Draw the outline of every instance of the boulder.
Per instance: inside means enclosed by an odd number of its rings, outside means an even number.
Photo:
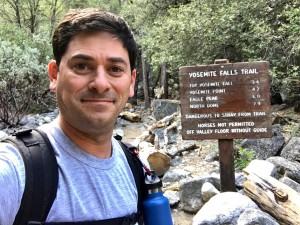
[[[275,156],[283,147],[285,143],[285,139],[282,133],[282,130],[280,125],[276,124],[277,125],[273,125],[273,135],[271,138],[251,139],[246,139],[241,143],[241,147],[251,150],[253,150],[257,159],[267,159],[268,157]]]
[[[296,191],[300,193],[300,184],[293,180],[288,177],[284,177],[280,179],[280,181]]]
[[[258,206],[248,197],[244,195],[234,192],[223,192],[211,198],[198,212],[193,219],[193,225],[212,225],[227,224],[236,225],[238,219],[243,212],[247,209],[258,209]]]
[[[176,111],[180,111],[180,101],[176,100],[162,99],[154,99],[151,104],[153,116],[154,116],[156,120],[160,120],[167,116],[172,115],[172,114],[178,112]]]
[[[163,183],[168,183],[177,182],[188,177],[189,175],[190,177],[190,172],[188,172],[184,170],[180,169],[173,168],[171,169],[165,173],[162,179]]]
[[[269,162],[265,160],[260,160],[254,159],[256,160],[252,160],[247,167],[247,171],[251,172],[252,173],[258,174],[262,175],[260,174],[271,176],[273,176],[277,173],[275,165],[270,162]]]
[[[281,178],[285,176],[290,178],[298,183],[300,183],[300,163],[296,162],[293,162],[282,157],[276,156],[266,159],[268,160],[266,161],[273,163],[275,166],[277,170],[277,174],[274,176],[278,179]]]
[[[220,193],[220,191],[215,188],[211,183],[207,182],[205,182],[202,186],[201,191],[202,195],[202,199],[204,202],[208,202],[212,197]]]
[[[5,139],[9,136],[8,135],[6,132],[2,131],[0,131],[0,141]]]
[[[289,160],[294,161],[300,162],[300,137],[293,137],[282,150],[280,156],[281,156]]]
[[[237,225],[279,225],[273,217],[266,213],[258,209],[246,209],[240,216],[237,222]]]
[[[164,192],[164,196],[168,198],[170,206],[172,207],[177,205],[178,204],[180,200],[179,199],[179,195],[178,191],[168,190]]]
[[[191,213],[196,213],[204,204],[204,203],[202,199],[202,194],[201,189],[203,184],[207,182],[211,182],[212,184],[213,179],[209,176],[203,176],[205,177],[197,178],[189,178],[185,179],[180,182],[179,195],[179,196],[183,211]]]

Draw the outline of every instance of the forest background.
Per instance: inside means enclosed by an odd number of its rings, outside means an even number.
[[[137,64],[138,78],[135,98],[130,100],[135,103],[139,100],[143,101],[146,108],[150,107],[151,99],[156,97],[176,99],[179,97],[178,69],[182,66],[212,64],[215,59],[227,59],[232,62],[268,61],[270,66],[272,93],[280,92],[287,83],[300,79],[300,0],[162,0],[17,0],[0,0],[0,128],[16,126],[25,114],[46,112],[55,108],[55,97],[48,91],[47,64],[52,59],[51,38],[53,29],[64,13],[73,8],[99,7],[116,13],[124,17],[132,27],[139,46],[139,55]]]

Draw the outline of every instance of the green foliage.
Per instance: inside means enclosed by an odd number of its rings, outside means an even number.
[[[300,137],[300,125],[297,123],[291,123],[290,126],[290,132],[292,137]]]
[[[237,62],[261,60],[269,61],[273,87],[277,90],[281,90],[283,85],[291,79],[300,79],[299,71],[300,65],[300,0],[275,1],[265,0],[218,0],[214,1],[198,0],[92,0],[85,1],[75,0],[51,1],[46,0],[34,1],[16,1],[0,0],[0,36],[2,40],[6,40],[22,49],[20,55],[21,59],[23,54],[27,55],[26,49],[36,49],[38,53],[38,65],[47,64],[51,55],[50,37],[54,27],[60,19],[63,14],[71,8],[97,7],[115,12],[123,16],[132,27],[140,47],[150,65],[151,80],[148,82],[156,86],[162,64],[166,64],[172,80],[177,80],[179,66],[206,64],[213,63],[215,59],[227,58],[231,62]],[[40,68],[39,74],[44,73],[45,68]]]
[[[143,0],[136,0],[126,3],[121,12],[129,19],[139,37],[139,42],[143,48],[149,61],[153,67],[154,71],[163,63],[168,63],[170,70],[176,72],[180,66],[206,64],[213,63],[215,59],[227,58],[231,62],[237,62],[263,60],[269,61],[272,78],[281,81],[275,84],[281,85],[283,81],[291,77],[299,78],[300,54],[300,41],[299,37],[300,25],[300,0],[288,1],[250,0],[223,0],[209,1],[201,0],[181,1],[179,5],[170,0],[165,1],[155,0],[151,1]]]
[[[25,44],[21,47],[9,41],[4,41],[0,39],[0,90],[1,94],[0,99],[0,122],[8,126],[13,126],[17,125],[25,114],[29,112],[32,107],[40,101],[41,92],[46,91],[46,82],[47,78],[46,71],[46,64],[40,61],[42,54],[37,48],[32,48],[28,45]]]
[[[18,124],[24,114],[31,112],[39,113],[53,107],[55,102],[53,97],[49,92],[48,88],[49,82],[46,74],[47,64],[52,56],[51,38],[54,26],[59,21],[61,16],[71,8],[97,7],[116,12],[120,10],[122,0],[97,0],[81,1],[75,0],[53,1],[16,1],[0,0],[0,38],[0,89],[1,93],[0,102],[0,124],[7,126],[14,126]]]
[[[235,168],[236,168],[241,170],[247,167],[250,162],[254,159],[255,155],[254,151],[252,150],[250,150],[240,147],[236,150],[235,158],[234,160]]]
[[[0,36],[2,40],[6,40],[12,42],[13,42],[18,45],[22,45],[22,43],[30,37],[30,33],[28,29],[19,27],[15,24],[6,24],[2,23],[0,27]]]
[[[52,49],[49,38],[50,36],[49,31],[45,31],[41,29],[39,33],[35,34],[32,34],[28,29],[24,28],[19,28],[14,24],[7,24],[7,25],[0,27],[0,36],[2,40],[5,40],[10,42],[13,43],[21,48],[24,48],[29,47],[39,49],[40,55],[40,61],[46,63],[49,61],[50,56],[52,53]]]
[[[91,0],[87,1],[77,0],[68,0],[63,2],[66,9],[77,8],[84,8],[95,7],[110,11],[116,13],[120,10],[122,0]]]

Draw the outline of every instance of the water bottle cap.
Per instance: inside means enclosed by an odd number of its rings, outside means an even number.
[[[148,190],[162,188],[162,182],[160,178],[158,177],[154,171],[151,171],[151,175],[147,175],[147,173],[145,173],[145,183]]]

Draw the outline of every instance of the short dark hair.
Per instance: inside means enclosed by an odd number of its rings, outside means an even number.
[[[62,58],[65,53],[69,43],[73,37],[81,33],[92,33],[102,31],[108,32],[118,37],[120,41],[122,41],[124,48],[126,48],[128,52],[131,70],[133,70],[136,66],[137,45],[132,32],[129,26],[125,20],[121,17],[109,12],[102,10],[94,8],[88,8],[84,9],[73,9],[68,12],[62,19],[55,30],[52,39],[52,43],[54,58],[56,61],[58,67]]]

